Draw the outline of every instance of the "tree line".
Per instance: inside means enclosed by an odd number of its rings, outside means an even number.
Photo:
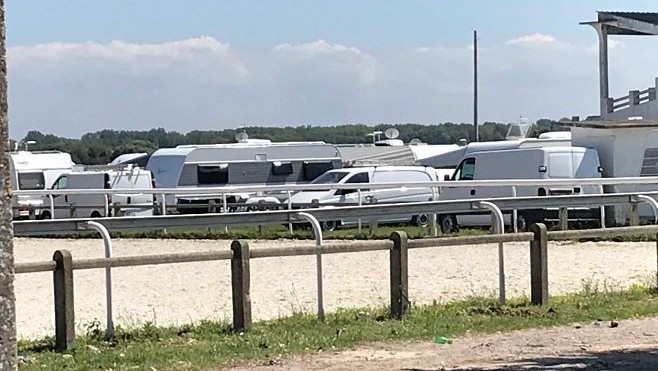
[[[214,131],[210,130],[196,130],[185,133],[157,128],[146,131],[104,130],[85,134],[79,139],[66,138],[34,131],[28,132],[26,136],[18,142],[19,146],[31,140],[36,143],[28,145],[30,150],[57,150],[70,153],[74,162],[80,164],[105,164],[121,154],[139,152],[151,152],[159,148],[170,148],[178,145],[234,143],[236,134],[242,131],[246,132],[250,138],[267,139],[278,142],[285,141],[322,141],[334,144],[371,143],[373,138],[366,135],[375,131],[384,131],[392,126],[400,132],[399,138],[408,144],[414,138],[428,144],[453,144],[464,138],[469,142],[474,139],[473,124],[447,122],[442,124],[424,125],[411,123],[388,125],[383,124],[371,126],[359,124],[355,125],[278,127],[247,127]],[[491,141],[504,140],[510,124],[491,122],[486,122],[478,126],[480,141]],[[534,135],[550,130],[557,122],[545,119],[538,121],[534,128]]]

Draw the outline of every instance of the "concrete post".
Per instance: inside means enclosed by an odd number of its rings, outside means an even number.
[[[534,235],[533,239],[530,243],[530,260],[531,282],[531,303],[535,305],[547,305],[549,300],[548,291],[548,278],[547,255],[547,227],[542,223],[531,224],[530,229]]]
[[[390,317],[397,319],[404,317],[408,311],[409,306],[408,293],[408,264],[407,241],[407,236],[406,232],[401,231],[399,232],[393,232],[390,237],[394,244],[390,254],[390,290],[391,302]]]
[[[608,55],[608,43],[607,26],[601,23],[592,25],[596,30],[599,37],[599,68],[600,90],[600,113],[602,117],[609,113],[613,112],[613,107],[609,98]]]
[[[630,91],[629,92],[629,104],[630,106],[634,106],[639,105],[640,101],[640,91],[638,90],[632,90]]]
[[[16,322],[15,311],[14,278],[13,231],[11,221],[12,217],[10,187],[10,178],[8,160],[9,146],[8,123],[7,77],[5,11],[4,0],[0,0],[0,177],[1,181],[0,188],[0,370],[15,370],[17,366],[16,359],[17,346],[16,341]]]
[[[249,258],[250,258],[248,242],[240,240],[232,241],[231,248],[233,255],[231,262],[232,292],[233,316],[233,330],[237,332],[247,331],[251,326],[252,322],[250,290],[250,267]]]
[[[629,220],[629,225],[632,226],[638,226],[640,223],[639,206],[639,202],[635,201],[634,201],[630,203]]]
[[[55,312],[55,349],[58,351],[66,351],[73,348],[75,341],[74,299],[74,287],[72,263],[72,257],[70,252],[66,250],[56,250],[53,256],[56,266],[53,275]]]

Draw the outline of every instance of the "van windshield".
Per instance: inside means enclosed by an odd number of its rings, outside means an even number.
[[[349,174],[348,172],[326,172],[311,182],[311,184],[335,184],[342,180],[345,176]]]

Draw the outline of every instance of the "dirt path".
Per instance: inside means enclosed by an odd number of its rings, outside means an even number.
[[[232,371],[255,370],[267,371],[286,370],[348,370],[371,371],[396,370],[419,371],[442,370],[498,370],[521,371],[558,370],[606,370],[625,371],[658,370],[658,317],[645,319],[620,321],[618,327],[612,328],[609,321],[544,329],[535,329],[485,335],[468,336],[455,339],[452,345],[440,345],[429,342],[414,342],[374,344],[340,352],[330,351],[283,360],[268,361],[236,367]]]

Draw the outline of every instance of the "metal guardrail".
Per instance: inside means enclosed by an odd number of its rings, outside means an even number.
[[[15,264],[15,274],[53,271],[55,311],[55,348],[60,351],[72,349],[75,341],[75,312],[73,270],[92,269],[191,262],[231,260],[233,315],[233,330],[238,332],[248,330],[252,324],[250,290],[250,260],[258,258],[345,253],[387,250],[390,254],[390,317],[401,318],[407,314],[411,302],[408,294],[408,249],[424,248],[521,241],[530,242],[530,275],[531,303],[537,305],[548,305],[548,241],[557,240],[619,236],[651,233],[658,234],[658,225],[573,231],[548,232],[542,223],[531,226],[532,233],[508,234],[408,240],[405,232],[394,232],[389,241],[363,242],[325,246],[294,245],[287,247],[250,250],[247,241],[232,241],[230,250],[176,254],[118,257],[73,260],[71,253],[65,250],[55,251],[52,261]],[[321,270],[318,270],[318,291],[321,292]],[[317,298],[320,304],[321,296]]]
[[[398,204],[351,206],[336,208],[323,208],[292,210],[283,210],[186,215],[136,216],[129,216],[118,218],[103,218],[103,223],[110,231],[133,230],[153,230],[178,227],[209,227],[239,225],[282,224],[300,222],[297,212],[304,211],[312,213],[319,221],[365,218],[380,218],[393,215],[446,214],[482,211],[481,201],[491,202],[502,210],[580,207],[593,207],[640,203],[639,193],[615,193],[615,194],[496,198],[487,199],[415,202]],[[77,232],[84,229],[89,218],[75,219],[46,220],[34,221],[13,221],[14,233],[18,236],[64,234]],[[658,192],[645,192],[641,195],[654,195]]]

